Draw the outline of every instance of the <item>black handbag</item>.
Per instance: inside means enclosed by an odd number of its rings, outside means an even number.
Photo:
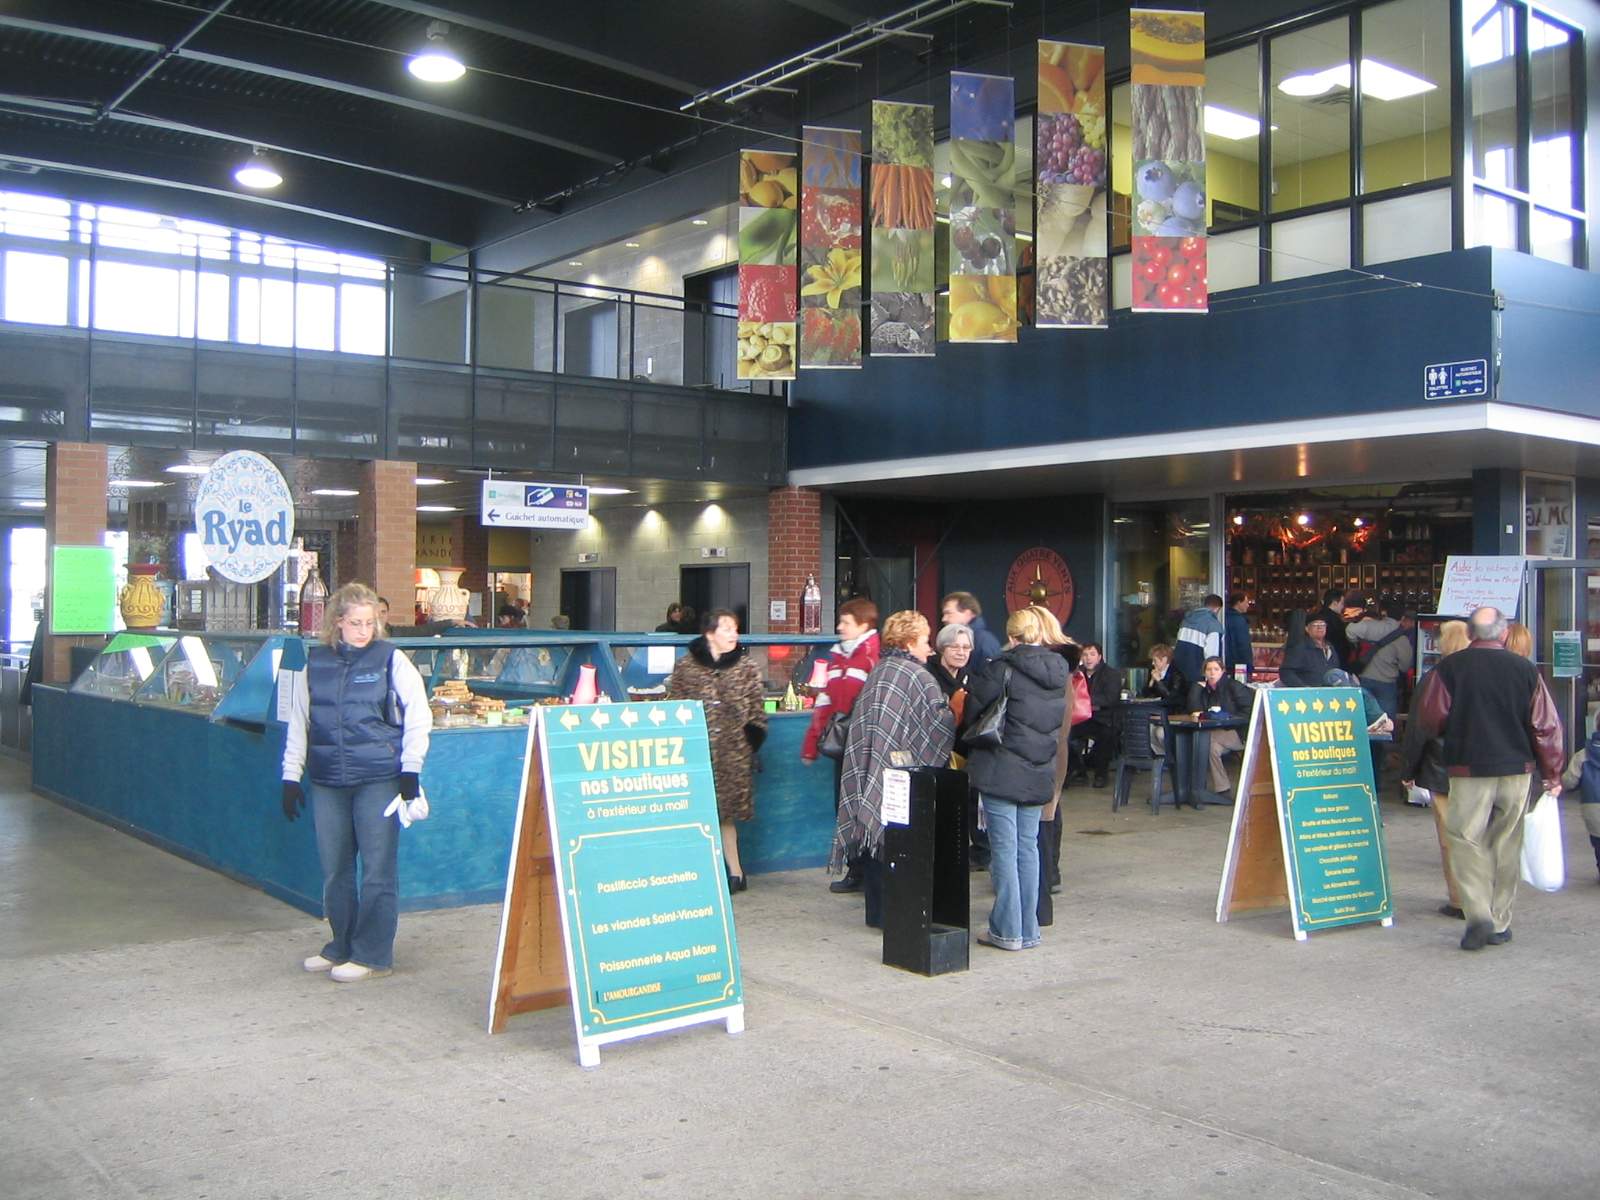
[[[1004,670],[1001,689],[998,696],[981,712],[974,719],[961,739],[969,749],[992,749],[1002,746],[1002,732],[1006,714],[1011,669],[1009,665]]]
[[[823,756],[838,760],[844,757],[849,728],[849,714],[841,712],[832,713],[824,727],[818,743],[818,752]]]

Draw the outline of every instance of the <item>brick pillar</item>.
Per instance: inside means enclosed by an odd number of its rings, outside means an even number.
[[[802,631],[802,598],[807,576],[814,575],[820,588],[822,577],[821,495],[816,490],[786,487],[769,491],[769,521],[768,594],[770,600],[784,600],[787,605],[787,619],[781,622],[768,621],[768,631],[776,633],[798,633]],[[830,630],[831,603],[829,597],[823,596],[823,632]]]
[[[345,583],[357,578],[358,550],[358,522],[351,520],[339,521],[335,538],[334,563],[325,565],[322,573],[324,581],[331,591]],[[394,598],[390,597],[392,605]]]
[[[55,545],[102,545],[107,523],[108,460],[105,446],[63,442],[48,446],[46,461],[46,551],[48,564]],[[83,639],[50,636],[44,646],[44,679],[48,682],[66,682],[70,671],[70,645],[81,644]],[[49,620],[49,589],[54,579],[47,583],[45,621]]]
[[[358,530],[355,580],[369,584],[390,601],[390,626],[413,625],[416,542],[416,465],[408,462],[372,461],[364,464],[358,515]]]

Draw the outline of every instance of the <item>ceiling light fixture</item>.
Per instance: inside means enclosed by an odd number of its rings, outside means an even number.
[[[352,497],[360,494],[358,490],[337,488],[321,488],[312,490],[310,494],[314,496],[333,497]]]
[[[591,495],[604,495],[602,496],[633,494],[633,489],[615,487],[595,486],[591,486],[587,489]]]
[[[1241,140],[1259,135],[1260,123],[1258,119],[1207,103],[1204,107],[1204,133],[1227,140]]]
[[[458,511],[455,506],[443,505],[418,505],[415,510],[419,512],[440,513],[453,512]]]
[[[27,499],[19,502],[20,508],[35,509],[43,509],[47,507],[47,502],[42,499]]]
[[[1301,513],[1296,518],[1296,523],[1300,526],[1304,527],[1310,525],[1312,521],[1312,516],[1308,513]]]
[[[1392,101],[1436,90],[1437,85],[1430,81],[1373,59],[1363,58],[1361,62],[1361,88],[1363,95],[1379,100]],[[1300,73],[1286,77],[1277,85],[1279,90],[1287,95],[1303,98],[1322,96],[1337,88],[1349,89],[1351,85],[1351,68],[1349,63],[1341,63],[1320,71]]]
[[[266,155],[263,147],[255,146],[250,158],[240,163],[236,168],[233,176],[236,182],[242,186],[257,190],[268,190],[276,188],[283,183],[283,176]]]
[[[445,479],[436,477],[419,477],[414,480],[415,486],[437,486],[445,484],[450,481]]]
[[[196,464],[180,463],[169,466],[164,469],[166,473],[178,475],[204,475],[210,470],[209,466]]]
[[[634,241],[628,241],[624,243],[626,248],[635,249],[641,248],[641,243]]]
[[[567,265],[570,267],[582,267],[584,263],[580,260],[569,260]]]
[[[167,486],[166,482],[162,481],[129,479],[111,480],[111,486],[116,487],[118,486],[131,489],[154,488]]]
[[[1357,516],[1353,520],[1354,527],[1361,528],[1365,526],[1364,518]]]
[[[709,223],[708,219],[696,217],[691,220],[691,224],[695,226],[707,226]]]
[[[459,80],[465,73],[466,67],[450,48],[446,40],[449,29],[447,22],[435,20],[427,26],[427,44],[408,60],[407,68],[414,77],[427,83],[447,83]]]

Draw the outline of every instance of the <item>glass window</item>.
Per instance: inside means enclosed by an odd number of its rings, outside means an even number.
[[[1259,49],[1253,45],[1207,59],[1204,116],[1209,227],[1259,217]]]
[[[69,235],[71,207],[67,201],[21,193],[0,192],[0,230],[13,236],[65,241]]]
[[[385,353],[386,295],[384,287],[364,284],[343,283],[340,288],[340,310],[339,349],[344,352],[371,355],[381,355]]]
[[[177,269],[111,261],[100,261],[95,264],[94,324],[97,329],[166,336],[179,336],[180,308],[180,273]]]
[[[1444,0],[1396,0],[1366,11],[1362,17],[1362,61],[1359,68],[1362,103],[1362,150],[1363,190],[1370,193],[1451,175],[1451,123],[1448,3]]]
[[[336,289],[333,285],[301,283],[297,285],[297,307],[295,323],[295,344],[302,348],[332,351],[335,347],[335,317]]]
[[[1533,212],[1531,226],[1531,251],[1536,256],[1566,265],[1575,265],[1576,225],[1571,219],[1536,208]]]
[[[1131,87],[1125,83],[1114,87],[1111,92],[1110,185],[1111,231],[1110,246],[1111,250],[1128,249],[1130,242],[1132,174]]]
[[[1451,248],[1451,191],[1441,188],[1365,204],[1362,209],[1364,261],[1368,264],[1380,264],[1431,254],[1448,252]]]
[[[20,526],[10,529],[8,540],[9,572],[9,625],[7,636],[9,642],[27,644],[32,640],[43,609],[46,574],[46,536],[43,527]]]
[[[1116,504],[1113,508],[1112,529],[1113,550],[1112,563],[1116,626],[1104,649],[1114,665],[1125,668],[1147,667],[1150,647],[1159,642],[1171,643],[1186,612],[1201,605],[1210,588],[1210,502],[1203,498],[1185,501]],[[1129,688],[1138,690],[1130,678]]]
[[[1473,243],[1514,250],[1519,247],[1518,224],[1520,205],[1495,193],[1477,189],[1474,195]]]
[[[1258,225],[1210,236],[1207,248],[1207,274],[1209,291],[1213,294],[1236,288],[1257,286],[1260,282],[1260,233]]]
[[[1574,482],[1572,478],[1523,473],[1523,496],[1525,511],[1524,554],[1568,559],[1574,556],[1573,502]]]
[[[1574,169],[1575,154],[1574,75],[1573,39],[1566,29],[1530,12],[1529,23],[1532,111],[1531,117],[1530,190],[1536,200],[1573,209],[1579,204],[1578,176]]]
[[[1469,79],[1473,148],[1473,167],[1475,178],[1503,187],[1517,188],[1520,175],[1516,91],[1516,26],[1513,5],[1502,0],[1467,0],[1464,11],[1469,52]]]
[[[227,341],[229,337],[229,277],[215,272],[204,272],[199,275],[198,320],[198,335],[202,340]]]
[[[43,324],[62,325],[67,324],[69,263],[64,256],[9,250],[4,257],[4,319],[8,321]]]
[[[1348,198],[1351,76],[1347,19],[1342,18],[1271,39],[1270,48],[1271,75],[1270,114],[1272,125],[1272,210],[1279,212]]]
[[[1272,225],[1271,277],[1275,282],[1348,268],[1350,264],[1350,208],[1334,210],[1277,222]]]

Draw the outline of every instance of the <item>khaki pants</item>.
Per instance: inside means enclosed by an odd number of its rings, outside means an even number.
[[[1225,752],[1242,749],[1242,743],[1237,732],[1232,729],[1212,730],[1209,740],[1209,778],[1210,788],[1213,792],[1226,793],[1232,789],[1227,771],[1222,762]]]
[[[1449,865],[1456,878],[1461,907],[1468,923],[1491,922],[1496,933],[1509,928],[1516,889],[1519,881],[1523,820],[1531,785],[1531,774],[1520,775],[1482,778],[1452,777],[1445,818]]]
[[[1434,791],[1432,795],[1432,809],[1440,851],[1443,874],[1447,887],[1448,903],[1458,909],[1462,907],[1458,887],[1450,862],[1446,830],[1446,813],[1448,809],[1449,794]]]

